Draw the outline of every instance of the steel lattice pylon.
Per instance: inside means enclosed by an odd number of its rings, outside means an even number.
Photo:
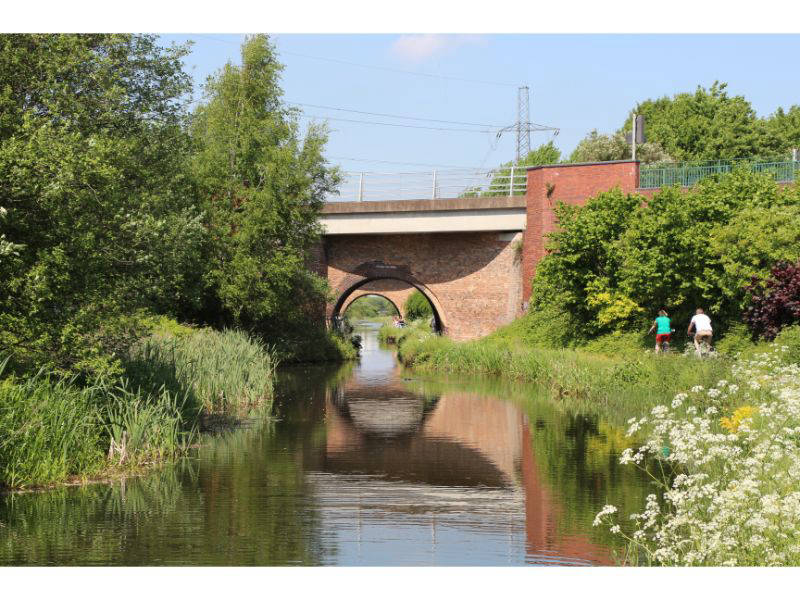
[[[516,131],[516,160],[518,162],[529,154],[531,149],[530,144],[530,135],[531,129],[529,99],[529,86],[522,86],[518,88],[518,101]]]

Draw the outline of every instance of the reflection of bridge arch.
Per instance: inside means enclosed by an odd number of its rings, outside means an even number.
[[[438,401],[438,397],[425,397],[409,393],[405,386],[399,381],[395,386],[385,385],[378,388],[367,385],[359,386],[351,383],[345,387],[333,388],[330,393],[330,400],[338,415],[364,438],[384,440],[416,434],[434,410]]]
[[[328,395],[328,419],[326,453],[327,471],[343,473],[383,474],[393,479],[436,485],[463,485],[510,489],[515,486],[516,468],[521,454],[518,410],[510,404],[497,405],[497,401],[467,396],[448,394],[446,398],[428,398],[411,392],[402,383],[382,389],[365,385],[354,385],[352,381]]]
[[[366,511],[374,502],[380,506],[379,516],[389,512],[393,501],[404,514],[409,511],[408,493],[416,493],[420,497],[413,501],[415,514],[427,511],[437,519],[457,526],[481,528],[498,526],[497,519],[506,515],[524,514],[523,528],[527,561],[536,564],[612,564],[609,550],[593,541],[589,535],[574,531],[568,524],[566,532],[559,532],[559,524],[564,520],[564,510],[534,457],[531,436],[535,435],[520,410],[510,402],[467,392],[449,391],[442,394],[415,434],[386,438],[372,436],[332,404],[334,398],[328,397],[326,450],[323,471],[336,476],[379,475],[378,479],[359,480],[356,497],[349,499],[362,509],[361,495],[372,499],[362,508]],[[438,503],[437,498],[451,486],[470,489],[452,509]],[[347,385],[342,388],[340,401],[369,393],[369,389]],[[423,487],[400,487],[392,500],[391,484],[423,484]],[[494,494],[485,502],[477,498],[482,494]],[[339,498],[343,492],[338,488],[335,493]]]
[[[362,265],[353,273],[344,278],[337,291],[337,299],[331,311],[330,317],[333,322],[346,311],[346,307],[357,298],[350,299],[359,289],[374,282],[385,281],[399,281],[415,288],[428,300],[433,312],[435,330],[441,332],[446,331],[447,322],[440,303],[435,294],[423,283],[409,273],[398,267],[377,262]]]

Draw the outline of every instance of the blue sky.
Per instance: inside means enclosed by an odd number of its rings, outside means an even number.
[[[531,93],[531,121],[560,128],[560,134],[533,133],[532,147],[552,139],[566,156],[593,127],[604,133],[616,130],[636,101],[710,86],[714,80],[727,81],[729,93],[745,95],[760,115],[768,115],[778,108],[800,103],[800,79],[796,75],[800,35],[419,35],[281,34],[273,37],[285,68],[282,85],[286,101],[380,113],[481,124],[475,127],[372,116],[317,108],[303,108],[310,115],[425,126],[476,129],[513,124],[516,117],[517,85],[529,85]],[[491,166],[513,158],[516,143],[512,132],[496,140],[495,133],[427,130],[330,121],[331,132],[327,156],[348,171],[422,171],[429,165],[476,167]],[[222,34],[162,35],[163,42],[195,40],[193,51],[186,61],[198,84],[228,61],[239,62],[239,45],[243,36]],[[413,75],[305,57],[301,54],[385,68],[507,84],[499,85]]]

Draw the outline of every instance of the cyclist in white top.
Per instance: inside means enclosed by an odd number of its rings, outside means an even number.
[[[694,342],[697,356],[701,355],[701,342],[705,341],[710,348],[713,332],[710,318],[704,312],[702,308],[697,308],[696,313],[692,318],[686,333],[690,335],[693,327],[695,329]]]

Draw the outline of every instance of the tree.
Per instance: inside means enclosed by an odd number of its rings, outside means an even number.
[[[320,231],[317,218],[325,195],[336,187],[338,172],[327,167],[322,152],[326,138],[325,130],[312,124],[301,141],[295,110],[284,107],[279,81],[282,67],[267,36],[256,34],[242,44],[242,66],[229,64],[208,79],[205,88],[205,102],[195,110],[192,125],[192,136],[197,147],[193,170],[203,197],[214,245],[210,279],[214,300],[229,321],[267,335],[273,343],[290,335],[286,332],[308,321],[307,307],[324,300],[325,282],[307,269],[309,250],[319,237]]]
[[[621,160],[628,160],[632,158],[632,148],[625,138],[625,133],[621,131],[610,135],[599,134],[596,130],[592,130],[587,137],[581,140],[570,156],[569,162],[575,163],[598,162]],[[637,144],[637,159],[643,163],[669,162],[673,159],[662,147],[658,142],[649,141],[642,144]]]
[[[665,97],[641,102],[634,108],[623,126],[623,130],[629,130],[633,114],[644,115],[648,139],[661,145],[668,154],[678,161],[694,161],[774,156],[787,150],[788,146],[777,138],[770,135],[763,121],[758,118],[750,102],[742,96],[729,96],[726,90],[728,84],[715,81],[709,89],[698,86],[694,93],[678,93],[671,98]]]
[[[433,315],[433,310],[428,300],[419,290],[415,290],[407,299],[404,306],[404,313],[406,318],[410,320],[425,319],[430,319]]]
[[[550,234],[547,246],[549,252],[537,266],[537,272],[533,283],[532,306],[537,312],[555,306],[564,310],[572,318],[573,338],[598,334],[613,328],[640,310],[631,300],[618,292],[619,284],[617,274],[623,259],[616,244],[641,202],[640,196],[624,194],[616,188],[588,200],[585,206],[580,207],[559,203],[555,209],[560,229]]]
[[[185,102],[192,83],[180,63],[187,47],[159,48],[154,36],[122,35],[12,35],[0,35],[0,196],[3,216],[0,222],[0,353],[11,353],[18,368],[51,367],[65,371],[91,373],[114,372],[115,358],[137,334],[137,314],[166,298],[187,306],[199,300],[202,283],[195,252],[204,238],[186,169],[190,147],[184,128]]]
[[[561,151],[550,141],[532,150],[523,158],[518,161],[510,161],[502,164],[496,169],[490,172],[492,178],[487,188],[477,186],[462,193],[460,197],[499,196],[507,196],[511,187],[511,165],[522,167],[514,172],[514,182],[517,187],[523,181],[526,175],[524,167],[554,164],[560,163],[561,157]],[[524,189],[514,189],[512,195],[525,195]]]
[[[793,105],[788,111],[784,111],[784,109],[779,107],[775,113],[766,119],[764,133],[767,141],[773,154],[778,154],[790,151],[792,149],[800,149],[800,105]]]

